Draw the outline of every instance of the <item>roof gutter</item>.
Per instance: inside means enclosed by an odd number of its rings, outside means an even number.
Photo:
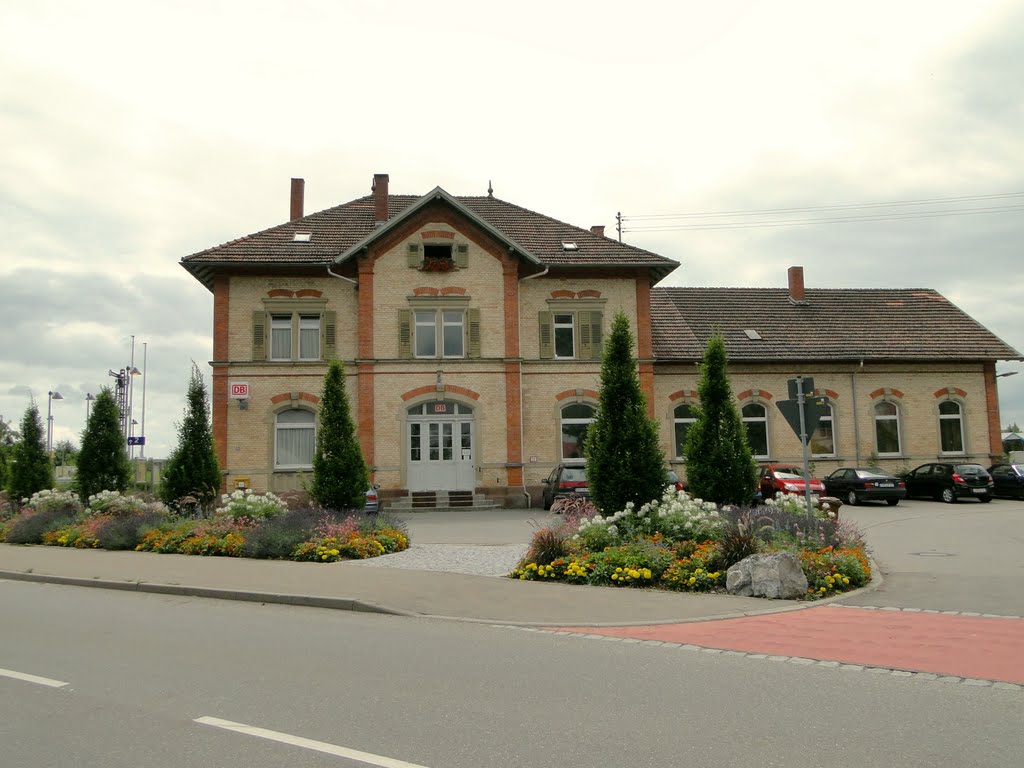
[[[358,284],[357,280],[343,276],[332,271],[330,263],[326,268],[328,274],[331,276],[350,283],[358,290]]]

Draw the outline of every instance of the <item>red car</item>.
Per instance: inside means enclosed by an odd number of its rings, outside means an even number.
[[[801,468],[788,465],[769,465],[762,468],[759,477],[759,485],[763,498],[773,498],[780,493],[805,494],[805,478]],[[810,478],[810,489],[812,494],[823,495],[825,490],[824,485],[821,480]]]

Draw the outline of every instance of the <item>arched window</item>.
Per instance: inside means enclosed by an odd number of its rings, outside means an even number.
[[[675,407],[673,416],[675,445],[675,455],[677,459],[684,459],[685,444],[688,431],[692,425],[696,420],[696,413],[694,407],[685,403]]]
[[[757,403],[748,403],[742,407],[741,414],[747,433],[748,442],[751,448],[754,458],[765,459],[769,458],[768,424],[767,410],[764,405]]]
[[[940,402],[939,408],[940,449],[942,453],[964,453],[963,424],[963,416],[960,404],[951,400]]]
[[[301,409],[292,409],[279,412],[275,418],[275,469],[308,469],[312,467],[315,448],[315,438],[316,418],[313,412]]]
[[[810,451],[813,456],[835,456],[834,421],[833,422],[834,412],[833,407],[829,405],[825,414],[820,420],[817,427],[811,437],[810,444]]]
[[[584,463],[584,446],[589,425],[594,421],[595,409],[592,405],[581,403],[574,403],[561,408],[561,430],[562,460],[567,463]]]
[[[901,454],[901,433],[899,408],[894,402],[884,401],[875,405],[874,410],[876,445],[876,451],[881,456]]]

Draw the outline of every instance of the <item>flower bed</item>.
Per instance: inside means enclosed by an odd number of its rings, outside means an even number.
[[[310,507],[291,509],[274,494],[257,494],[249,490],[222,496],[221,505],[210,518],[194,519],[172,514],[162,503],[147,503],[138,498],[107,491],[90,497],[85,508],[73,493],[44,491],[25,501],[21,511],[0,522],[0,541],[84,548],[126,549],[191,555],[270,558],[322,562],[367,558],[408,549],[410,539],[403,523],[383,515],[361,518],[350,512],[338,513]]]
[[[535,532],[529,552],[509,577],[518,579],[633,588],[653,588],[692,592],[724,592],[727,568],[754,553],[789,551],[797,555],[809,583],[806,599],[814,599],[864,586],[872,575],[862,535],[850,521],[841,520],[824,504],[808,520],[802,498],[786,494],[755,509],[719,508],[713,504],[689,496],[686,492],[668,489],[662,498],[636,509],[632,505],[606,518],[598,515],[590,503],[575,499],[553,509],[564,516]]]

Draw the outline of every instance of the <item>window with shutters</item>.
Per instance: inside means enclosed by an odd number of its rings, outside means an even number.
[[[409,302],[412,308],[399,310],[398,326],[399,334],[399,358],[416,359],[444,358],[448,359],[479,358],[481,354],[480,313],[479,309],[468,306],[469,298],[463,295],[451,296],[410,297]]]
[[[336,312],[326,311],[326,301],[319,299],[264,299],[264,310],[253,312],[253,346],[252,359],[277,362],[318,361],[334,357],[336,350]]]
[[[407,247],[408,266],[428,272],[447,272],[468,268],[469,246],[465,243],[445,242],[409,243]]]
[[[539,356],[543,359],[572,360],[601,359],[603,331],[603,299],[576,300],[572,299],[552,299],[548,301],[549,310],[539,312]]]

